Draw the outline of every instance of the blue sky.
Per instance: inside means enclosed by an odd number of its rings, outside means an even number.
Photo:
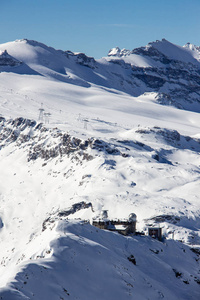
[[[85,52],[88,55],[98,58],[107,55],[110,48],[117,46],[121,48],[132,49],[137,47],[144,46],[149,42],[165,38],[170,41],[180,45],[190,42],[200,46],[200,0],[125,0],[121,1],[117,0],[75,0],[0,0],[0,43],[23,38],[33,39],[44,43],[57,49]]]

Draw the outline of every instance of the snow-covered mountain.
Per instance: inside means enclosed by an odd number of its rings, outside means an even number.
[[[28,40],[18,40],[14,42],[4,44],[0,46],[1,51],[7,50],[9,55],[14,57],[14,59],[24,63],[19,68],[15,68],[15,72],[27,74],[38,74],[58,80],[82,86],[88,87],[92,84],[100,85],[104,87],[117,89],[133,96],[139,96],[148,92],[156,92],[157,94],[155,98],[159,103],[167,105],[174,105],[176,107],[199,112],[200,90],[200,48],[189,43],[183,47],[175,45],[164,39],[163,40],[150,43],[145,47],[138,48],[131,51],[125,49],[121,50],[117,47],[110,50],[107,57],[97,60],[82,53],[74,53],[70,51],[59,51],[37,42]]]
[[[35,41],[18,40],[0,45],[0,228],[1,251],[0,256],[0,298],[5,300],[26,299],[106,299],[197,299],[200,292],[200,270],[199,266],[200,244],[200,204],[199,200],[200,166],[200,101],[200,52],[199,47],[190,44],[180,47],[165,40],[154,42],[132,51],[116,48],[110,50],[108,56],[98,60],[79,53],[57,50]],[[92,219],[98,217],[102,210],[107,210],[110,219],[125,219],[131,212],[137,215],[137,235],[125,237],[117,233],[97,229],[91,225]],[[162,243],[147,236],[149,226],[161,226],[163,234]]]

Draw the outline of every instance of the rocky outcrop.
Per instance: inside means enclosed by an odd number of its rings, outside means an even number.
[[[80,202],[73,204],[70,208],[66,210],[60,211],[53,215],[51,215],[45,220],[44,221],[42,225],[42,231],[46,230],[48,226],[55,222],[56,220],[60,220],[68,218],[69,216],[74,214],[78,211],[83,210],[88,208],[92,208],[90,209],[93,210],[92,204],[91,202],[87,203],[83,201],[81,202]]]
[[[22,64],[23,63],[19,61],[14,58],[8,54],[7,50],[6,50],[1,53],[0,54],[0,67],[13,67],[18,66]]]
[[[93,159],[96,152],[103,152],[110,155],[120,155],[123,157],[129,156],[117,149],[116,145],[105,141],[93,138],[89,138],[86,140],[82,140],[56,128],[52,129],[48,129],[41,123],[37,123],[33,120],[25,119],[21,117],[13,120],[12,119],[7,121],[2,117],[0,119],[0,149],[11,143],[15,143],[18,148],[26,147],[27,156],[27,160],[30,161],[40,158],[46,162],[50,159],[53,159],[57,157],[61,158],[65,156],[80,163],[84,160],[89,161]]]
[[[96,66],[96,62],[94,58],[88,56],[83,53],[74,53],[71,51],[65,51],[64,54],[66,57],[70,59],[70,58],[74,59],[77,64],[88,67],[94,69]]]

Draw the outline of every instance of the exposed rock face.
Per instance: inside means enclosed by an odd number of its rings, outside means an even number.
[[[200,96],[200,70],[196,66],[185,63],[180,62],[170,61],[166,58],[165,62],[162,62],[166,65],[164,67],[154,68],[145,68],[133,67],[133,75],[138,79],[143,82],[146,86],[146,91],[150,91],[150,89],[158,92],[163,94],[166,89],[168,91],[164,94],[173,101],[170,102],[162,101],[158,101],[162,104],[172,104],[180,108],[184,108],[184,101],[186,105],[190,102],[199,102]],[[163,99],[162,95],[159,99]],[[161,62],[163,58],[161,55]]]
[[[95,61],[93,57],[89,57],[87,56],[83,53],[80,53],[76,55],[77,59],[77,63],[81,65],[86,66],[92,68],[96,67],[95,66]]]
[[[178,131],[174,130],[171,130],[163,128],[158,127],[154,127],[152,128],[140,129],[136,130],[137,133],[144,134],[153,134],[157,137],[162,138],[169,144],[175,145],[180,141],[180,137],[181,137]]]
[[[78,160],[85,159],[90,161],[93,157],[86,151],[89,146],[91,147],[93,140],[88,140],[84,141],[75,137],[72,137],[68,134],[57,129],[48,129],[44,127],[42,123],[37,124],[34,120],[30,120],[22,118],[18,118],[14,120],[5,121],[5,119],[1,117],[0,123],[1,127],[0,136],[1,147],[3,147],[9,143],[15,142],[18,147],[22,147],[26,146],[27,152],[28,150],[27,159],[28,161],[37,159],[41,158],[47,161],[48,159],[66,155],[70,156]]]
[[[5,52],[0,53],[0,67],[5,67],[6,65],[6,67],[10,66],[11,67],[18,66],[22,64],[23,63],[19,61],[14,58],[8,54],[7,50],[3,51]]]
[[[193,110],[193,105],[200,103],[200,48],[189,43],[182,48],[174,45],[163,39],[164,40],[151,43],[144,47],[137,48],[131,51],[125,49],[121,50],[117,47],[110,50],[108,54],[109,60],[110,63],[119,65],[122,69],[126,69],[127,71],[122,70],[120,78],[120,83],[119,88],[126,90],[135,96],[138,96],[146,92],[157,92],[158,94],[157,100],[160,104],[167,105],[172,105],[182,109]],[[175,47],[171,50],[169,50],[169,54],[163,53],[161,49],[165,47]],[[176,56],[170,55],[172,51],[180,51],[180,59],[177,54]],[[116,77],[116,81],[119,81],[119,76],[116,72],[112,75]],[[140,63],[142,59],[144,66]],[[184,48],[189,50],[184,52]],[[159,47],[156,48],[158,43]]]
[[[33,120],[25,119],[21,117],[14,120],[10,120],[6,121],[2,116],[0,119],[0,149],[10,143],[16,143],[16,146],[20,148],[22,147],[26,147],[28,161],[35,160],[40,158],[46,161],[53,158],[67,156],[79,163],[83,160],[87,160],[88,161],[93,159],[96,151],[100,152],[104,151],[106,154],[117,155],[121,155],[123,158],[128,156],[117,149],[115,144],[108,143],[104,141],[93,138],[91,138],[84,140],[71,136],[67,133],[57,129],[57,128],[52,129],[48,129],[41,123],[37,123]]]
[[[83,201],[82,202],[76,203],[72,205],[69,209],[64,211],[60,211],[55,214],[50,216],[45,220],[44,221],[42,225],[42,231],[46,230],[48,225],[55,222],[56,220],[60,219],[65,219],[69,216],[75,214],[77,211],[89,208],[91,208],[92,211],[93,209],[91,202],[87,203]]]
[[[94,69],[96,66],[96,62],[94,58],[93,57],[89,57],[83,53],[74,53],[71,51],[65,51],[64,54],[67,58],[73,58],[77,64],[79,64],[83,66],[84,66]]]

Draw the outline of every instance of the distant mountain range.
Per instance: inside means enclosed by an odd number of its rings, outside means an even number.
[[[121,50],[117,47],[110,50],[108,56],[97,60],[82,53],[74,53],[70,51],[66,51],[56,50],[41,43],[35,41],[25,40],[20,40],[0,45],[0,72],[4,71],[13,72],[24,74],[31,74],[40,75],[81,86],[88,87],[93,84],[107,88],[117,89],[133,96],[139,96],[145,93],[157,92],[156,101],[161,104],[168,105],[172,105],[182,109],[200,112],[200,47],[194,45],[189,43],[182,47],[171,43],[164,39],[161,41],[151,42],[147,46],[138,48],[131,51],[124,49]]]

